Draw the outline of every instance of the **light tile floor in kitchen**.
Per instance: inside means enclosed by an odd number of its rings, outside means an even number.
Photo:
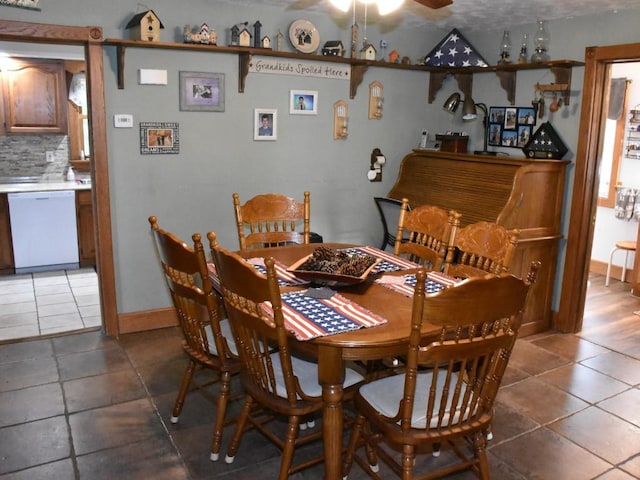
[[[101,326],[100,302],[97,275],[94,268],[84,268],[73,270],[61,270],[4,276],[0,276],[0,342],[13,339],[21,339],[81,330],[88,328],[97,328]]]

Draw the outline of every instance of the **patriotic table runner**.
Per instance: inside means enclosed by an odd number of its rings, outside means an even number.
[[[387,320],[371,312],[359,305],[336,293],[330,299],[309,297],[306,290],[287,293],[281,296],[285,324],[286,328],[294,334],[298,340],[304,341],[318,337],[342,333],[359,329],[385,324]],[[262,306],[266,313],[273,318],[273,310],[270,302],[264,302]]]
[[[412,297],[414,293],[414,288],[416,284],[416,278],[415,274],[411,274],[400,276],[384,276],[374,281],[387,288],[391,289],[408,297]],[[425,284],[425,293],[430,294],[434,293],[460,282],[460,280],[438,272],[428,272]]]
[[[306,285],[310,282],[299,278],[287,271],[287,266],[277,261],[275,263],[275,267],[277,279],[280,286],[297,286]],[[264,275],[266,275],[266,269],[263,258],[252,258],[247,260],[247,262],[253,265],[255,269]],[[208,267],[211,280],[215,289],[219,291],[220,282],[216,270],[215,265],[209,262]]]
[[[369,255],[383,259],[372,271],[372,274],[383,272],[390,272],[411,269],[420,268],[418,264],[393,254],[374,247],[365,246],[363,247],[355,247],[343,249],[343,250],[352,255]]]

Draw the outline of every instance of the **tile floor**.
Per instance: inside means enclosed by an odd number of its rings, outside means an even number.
[[[169,422],[178,384],[186,363],[179,346],[180,332],[173,328],[122,336],[119,340],[107,338],[95,331],[0,345],[0,480],[133,479],[175,480],[228,479],[239,480],[274,479],[280,453],[256,432],[247,432],[235,463],[209,462],[208,455],[215,407],[207,397],[194,392],[188,396],[178,425]],[[621,480],[640,479],[640,317],[631,313],[640,309],[640,299],[625,294],[622,301],[628,303],[629,315],[608,316],[609,330],[603,326],[606,318],[589,318],[588,327],[579,335],[546,333],[518,340],[497,403],[493,438],[488,447],[493,480]],[[322,465],[291,476],[295,480],[322,479]],[[613,323],[624,325],[624,339],[608,335]],[[445,453],[437,459],[431,456],[420,460],[427,469],[429,462],[446,461]],[[368,478],[354,465],[350,480]],[[446,478],[460,480],[475,478],[469,471]],[[230,429],[226,429],[223,448],[228,444]],[[394,478],[388,471],[382,470],[383,478]],[[202,381],[207,372],[198,373]]]
[[[80,330],[93,327],[101,327],[100,303],[97,276],[94,268],[83,268],[85,269],[53,271],[5,276],[0,276],[0,342],[16,339],[20,339]]]

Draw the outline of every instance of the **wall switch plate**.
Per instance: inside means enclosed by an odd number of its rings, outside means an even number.
[[[46,161],[47,163],[51,163],[54,162],[55,158],[54,155],[54,151],[46,151]]]
[[[114,114],[114,124],[115,128],[133,128],[133,116],[129,114]]]

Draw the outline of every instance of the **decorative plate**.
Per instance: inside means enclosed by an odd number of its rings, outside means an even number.
[[[314,53],[320,47],[320,34],[314,25],[309,20],[299,19],[291,23],[289,30],[289,38],[291,43],[295,49],[303,53]]]

